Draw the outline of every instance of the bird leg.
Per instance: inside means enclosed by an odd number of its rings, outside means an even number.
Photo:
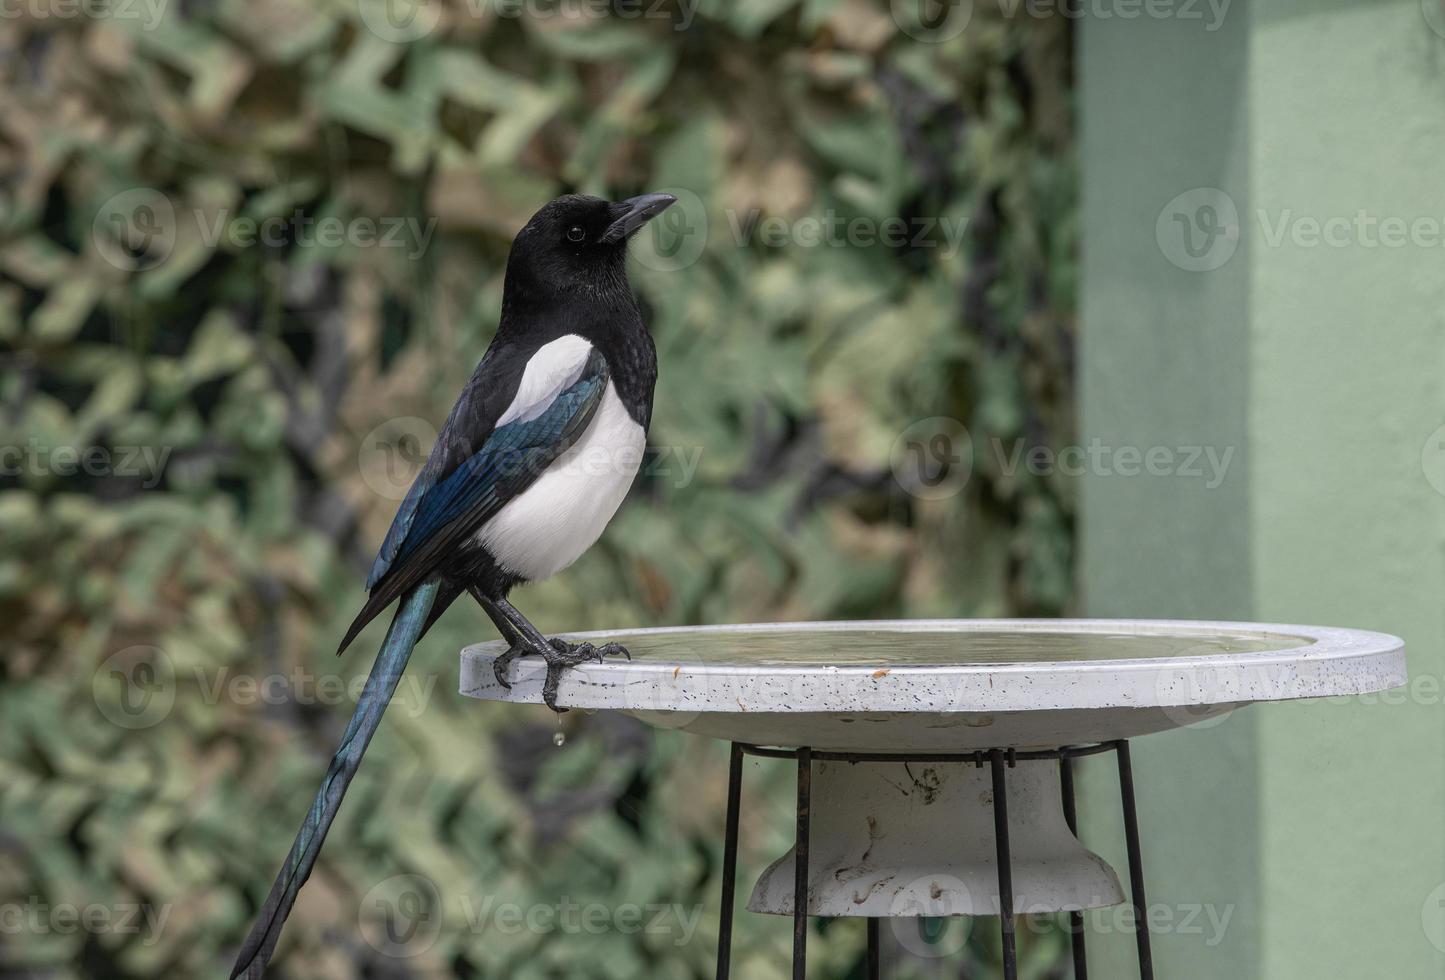
[[[494,624],[502,637],[509,645],[509,649],[494,660],[494,674],[499,684],[506,689],[511,689],[511,684],[505,677],[511,662],[530,650],[521,635],[493,601],[475,586],[471,585],[468,590]]]
[[[602,663],[606,656],[621,655],[631,659],[630,654],[622,644],[611,642],[598,646],[587,641],[571,642],[558,638],[547,639],[506,599],[486,596],[475,587],[468,588],[511,646],[494,663],[494,672],[503,687],[511,688],[504,675],[513,660],[527,654],[541,656],[548,666],[543,688],[543,702],[556,713],[564,713],[567,709],[558,706],[555,701],[562,673],[568,668],[589,662]]]

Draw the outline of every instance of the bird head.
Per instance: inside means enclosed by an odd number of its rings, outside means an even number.
[[[527,292],[582,289],[591,291],[620,287],[626,289],[625,264],[627,241],[647,222],[677,201],[673,196],[659,193],[643,195],[615,202],[584,195],[568,195],[553,200],[536,212],[514,239],[507,271],[509,285],[516,279],[527,281]]]

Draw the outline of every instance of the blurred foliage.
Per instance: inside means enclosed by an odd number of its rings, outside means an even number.
[[[1073,506],[1068,486],[1006,465],[1014,444],[1060,445],[1070,438],[1075,195],[1068,21],[1006,17],[980,3],[958,37],[926,44],[899,30],[885,1],[787,0],[528,3],[430,0],[411,21],[370,0],[131,0],[77,5],[36,0],[0,18],[0,449],[0,612],[0,976],[123,978],[221,976],[271,880],[342,727],[380,626],[340,662],[328,655],[359,600],[364,569],[423,450],[494,329],[509,238],[538,204],[566,190],[615,196],[672,187],[685,199],[633,270],[662,360],[649,470],[600,545],[560,579],[520,591],[517,602],[545,629],[813,618],[1057,614],[1070,607]],[[567,715],[568,746],[557,751],[546,711],[476,704],[454,695],[457,648],[492,634],[480,611],[459,602],[422,645],[288,927],[273,973],[289,977],[711,977],[726,774],[724,747],[605,716]],[[907,494],[895,479],[889,453],[916,420],[943,416],[972,433],[972,478],[955,494]],[[740,889],[791,841],[787,766],[749,763]],[[751,980],[785,976],[790,932],[783,920],[740,915],[734,972]],[[846,223],[905,219],[909,242],[766,239],[767,221],[794,231],[832,216]],[[812,976],[860,976],[861,928],[819,922]],[[984,976],[997,951],[992,928],[978,928],[964,951],[897,976]],[[598,912],[604,926],[509,928],[499,906],[554,910],[570,902]],[[664,915],[658,928],[625,928],[624,904],[682,906],[697,932]],[[1024,948],[1027,976],[1049,974],[1063,944],[1047,929]],[[66,904],[98,918],[66,929]]]

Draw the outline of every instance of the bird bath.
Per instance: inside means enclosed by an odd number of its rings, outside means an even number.
[[[1119,756],[1134,905],[1144,905],[1127,740],[1212,719],[1252,703],[1356,694],[1389,689],[1407,682],[1402,641],[1382,633],[1307,626],[1168,621],[1050,620],[936,620],[742,625],[580,633],[568,638],[623,642],[634,659],[576,668],[562,679],[557,703],[573,708],[622,711],[651,724],[732,742],[728,854],[736,856],[736,810],[743,753],[795,758],[799,766],[798,839],[805,855],[799,869],[796,846],[766,869],[751,894],[751,911],[795,916],[794,894],[804,888],[808,915],[868,917],[1004,914],[1006,977],[1012,973],[1012,913],[1068,911],[1118,904],[1125,899],[1116,873],[1074,835],[1071,758],[1110,749]],[[494,641],[462,651],[461,693],[490,700],[540,704],[544,668],[525,659],[511,665],[510,690],[496,681],[492,663],[506,647]],[[732,902],[724,901],[723,957],[726,964]],[[795,976],[800,976],[803,935],[795,924]],[[1139,932],[1141,968],[1148,958],[1147,932]]]

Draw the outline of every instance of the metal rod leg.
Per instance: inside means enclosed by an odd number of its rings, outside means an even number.
[[[731,743],[724,854],[722,874],[722,889],[716,974],[717,980],[729,980],[731,947],[735,893],[743,751],[739,743]]]
[[[1002,938],[1002,951],[1005,980],[1017,980],[1017,961],[1008,824],[1005,763],[1003,751],[995,749],[990,752],[993,793],[992,807],[994,820],[999,892],[999,909]]]
[[[881,950],[880,921],[875,917],[871,917],[866,920],[867,924],[867,969],[866,974],[867,980],[881,980]]]
[[[1071,911],[1068,916],[1071,939],[1074,980],[1087,980],[1087,963],[1084,928],[1084,917],[1082,911]],[[1077,836],[1076,802],[1072,761],[1066,754],[1059,759],[1061,791],[1065,820],[1070,832]]]
[[[795,859],[793,945],[793,980],[806,980],[806,951],[808,916],[808,876],[812,750],[806,747],[797,749],[797,793]]]
[[[1154,980],[1147,915],[1148,904],[1146,896],[1129,744],[1125,739],[1115,743],[1119,772],[1130,877],[1131,898],[1135,913],[1134,927],[1141,980]]]

